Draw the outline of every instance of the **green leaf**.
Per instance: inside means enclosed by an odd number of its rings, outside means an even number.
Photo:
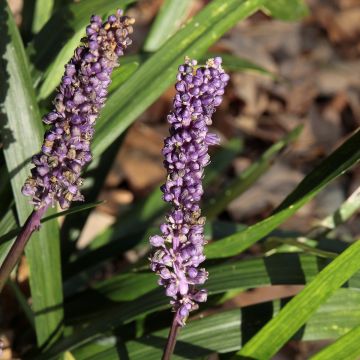
[[[277,76],[261,66],[254,63],[253,62],[243,58],[239,58],[238,56],[231,54],[221,53],[208,52],[204,56],[200,57],[200,62],[205,63],[208,58],[213,58],[218,56],[222,57],[223,61],[223,66],[227,71],[244,72],[253,72],[268,76],[275,79]]]
[[[274,214],[262,221],[242,231],[210,244],[205,249],[206,256],[209,258],[222,258],[235,255],[244,250],[268,234],[295,213],[299,209],[308,202],[333,180],[343,174],[350,168],[360,160],[360,149],[358,145],[360,141],[360,131],[358,130],[337,149],[324,160],[309,174],[305,177],[297,187],[275,210]]]
[[[318,225],[327,229],[332,230],[336,228],[339,225],[345,222],[351,218],[360,208],[360,187],[358,187],[345,202],[343,202],[339,208],[332,214],[323,219]]]
[[[262,9],[266,13],[274,17],[282,20],[289,21],[299,20],[309,14],[309,11],[307,6],[303,0],[267,0]]]
[[[340,338],[335,342],[324,349],[309,359],[312,360],[325,360],[334,359],[351,360],[355,360],[359,359],[360,355],[359,338],[360,340],[360,325],[358,325]]]
[[[222,354],[238,350],[243,342],[260,328],[267,321],[276,315],[288,299],[282,299],[241,308],[225,311],[189,322],[180,332],[172,359],[194,359],[206,357],[213,353]],[[348,331],[349,327],[360,325],[360,313],[359,309],[360,293],[346,289],[341,289],[329,299],[328,303],[323,304],[309,321],[301,334],[297,335],[295,339],[310,340],[319,340],[336,338]],[[122,359],[125,352],[130,360],[158,360],[161,356],[168,333],[168,328],[147,335],[141,338],[129,341],[125,345],[125,349],[118,346],[120,340],[115,336],[97,339],[73,351],[76,360],[95,359]],[[332,358],[342,360],[342,356]]]
[[[104,201],[100,200],[101,201],[96,201],[92,203],[86,203],[82,205],[78,205],[71,208],[70,209],[58,212],[43,218],[40,223],[44,223],[48,221],[62,216],[66,216],[84,211],[85,210],[91,209],[96,207],[99,205],[104,203]]]
[[[194,17],[180,30],[173,36],[153,55],[134,73],[131,80],[127,82],[110,96],[97,124],[97,129],[93,145],[93,149],[95,156],[99,155],[149,106],[175,81],[177,68],[184,60],[185,55],[192,57],[199,57],[222,35],[239,21],[255,11],[263,4],[263,0],[213,0],[203,10]]]
[[[54,0],[36,0],[35,2],[34,15],[32,27],[32,32],[37,34],[49,19],[51,16],[54,5]]]
[[[169,38],[175,33],[182,23],[186,18],[189,12],[190,8],[193,4],[193,0],[183,0],[181,1],[165,0],[158,13],[147,37],[144,46],[144,50],[150,52],[155,51],[163,45],[166,41]]]
[[[21,194],[20,190],[30,170],[30,156],[38,151],[41,147],[43,130],[37,105],[35,101],[27,60],[19,34],[5,0],[0,0],[0,31],[2,35],[0,39],[0,71],[1,85],[0,112],[1,122],[7,125],[11,135],[4,143],[4,154],[10,178],[18,215],[21,225],[25,222],[32,210],[28,199]],[[57,222],[52,221],[43,226],[39,233],[33,235],[26,249],[26,254],[30,268],[30,282],[33,310],[35,314],[35,323],[38,345],[42,346],[51,343],[61,334],[63,315],[59,239]]]
[[[137,70],[140,64],[136,61],[132,61],[134,62],[129,62],[124,64],[114,69],[112,76],[112,81],[109,87],[108,93],[110,95],[116,91],[116,89],[120,87],[126,80],[130,78],[133,73]]]
[[[15,239],[14,237],[18,233],[9,233],[9,232],[17,223],[15,212],[13,206],[14,205],[10,206],[8,210],[2,218],[0,222],[0,236],[1,234],[0,241],[0,264],[2,264],[4,260],[6,255],[9,251]],[[8,241],[11,240],[13,241]]]
[[[71,349],[108,331],[123,324],[128,323],[145,315],[169,307],[169,299],[164,295],[164,291],[156,283],[156,276],[152,273],[135,273],[127,276],[126,280],[127,286],[123,287],[124,275],[120,275],[120,282],[115,278],[98,284],[96,288],[69,299],[66,306],[68,313],[67,319],[69,323],[77,323],[83,320],[89,321],[89,314],[97,312],[97,316],[92,318],[89,326],[58,342],[46,355],[51,354],[55,355],[67,349]],[[313,256],[293,253],[294,254],[279,254],[266,258],[254,259],[213,266],[207,268],[211,275],[205,286],[211,296],[213,295],[240,288],[246,289],[260,286],[286,284],[304,284],[312,280],[329,262],[325,259],[319,259]],[[356,274],[348,283],[348,287],[360,288],[360,274]],[[144,295],[144,287],[147,291]]]
[[[105,1],[93,0],[87,0],[76,3],[71,3],[61,8],[59,8],[29,45],[28,52],[31,56],[32,62],[34,66],[34,77],[36,81],[43,79],[38,92],[38,99],[43,100],[48,97],[59,83],[64,70],[64,66],[72,56],[75,48],[79,45],[81,39],[85,34],[85,29],[89,21],[91,15],[95,14],[102,15],[120,8],[124,9],[128,5],[137,0],[109,0]]]
[[[209,292],[212,295],[235,289],[243,288],[244,289],[269,285],[292,284],[305,284],[314,278],[329,261],[325,259],[321,259],[311,255],[295,253],[282,253],[267,257],[257,258],[218,265],[206,266],[210,275],[205,287]],[[92,286],[90,290],[86,290],[75,297],[67,305],[67,309],[77,315],[82,312],[87,313],[80,308],[85,306],[86,299],[92,299],[91,304],[92,308],[97,309],[101,306],[101,301],[108,300],[117,302],[122,301],[132,301],[158,287],[155,275],[150,272],[131,273],[121,274],[100,282]],[[356,274],[349,282],[349,287],[360,288],[360,275]],[[90,295],[94,295],[93,299]]]
[[[288,144],[297,139],[300,134],[303,127],[299,126],[292,131],[282,139],[273,145],[255,162],[229,184],[222,189],[214,198],[210,199],[204,207],[204,213],[207,218],[212,219],[214,218],[224,210],[230,202],[238,197],[243,193],[268,170],[281,150],[283,150]]]
[[[320,305],[326,301],[330,296],[354,274],[360,269],[360,262],[358,261],[360,254],[360,241],[357,241],[348,248],[324,269],[296,296],[281,310],[277,316],[270,321],[248,342],[244,346],[235,358],[238,359],[243,359],[247,357],[258,359],[270,359],[293,335],[302,326],[303,326]]]
[[[1,245],[10,240],[19,233],[21,229],[20,227],[14,228],[13,227],[16,223],[15,217],[10,215],[12,215],[11,208],[6,214],[2,221],[0,223],[0,228],[3,230],[1,226],[4,219],[4,227],[7,229],[5,234],[0,236],[0,245]],[[104,202],[105,201],[97,201],[95,202],[72,207],[70,209],[54,213],[41,219],[42,224],[59,217],[63,216],[67,216],[73,214],[93,208]],[[1,255],[2,251],[0,247],[0,263],[3,261]],[[11,246],[8,243],[7,246]]]
[[[315,255],[320,257],[331,258],[331,259],[336,258],[338,254],[333,252],[327,251],[322,250],[306,244],[305,241],[314,241],[316,244],[316,241],[307,238],[303,238],[297,239],[291,238],[269,237],[267,240],[270,242],[276,242],[288,245],[290,245],[290,247],[294,247],[298,250],[302,250],[307,253]],[[288,246],[287,249],[289,248]]]
[[[24,295],[16,282],[9,280],[7,284],[11,289],[13,293],[25,315],[28,321],[32,327],[36,327],[35,326],[34,314],[29,305]]]

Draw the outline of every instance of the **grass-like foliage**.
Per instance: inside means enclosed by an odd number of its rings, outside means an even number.
[[[329,238],[329,234],[345,223],[360,207],[358,188],[334,214],[329,214],[309,233],[280,230],[280,226],[336,179],[345,175],[360,159],[360,131],[356,130],[318,163],[271,213],[249,226],[230,221],[222,216],[230,203],[252,187],[272,166],[286,148],[296,142],[304,128],[298,126],[270,146],[243,171],[216,192],[212,190],[201,203],[202,213],[207,219],[204,231],[206,260],[203,264],[209,274],[209,280],[190,294],[208,294],[207,302],[197,305],[193,301],[190,316],[179,302],[175,307],[182,309],[186,323],[177,336],[175,351],[166,341],[171,323],[169,302],[147,262],[151,252],[155,265],[158,260],[149,245],[149,236],[159,233],[158,225],[169,210],[158,187],[141,199],[137,199],[80,251],[77,245],[93,208],[104,205],[99,196],[116,154],[122,147],[127,129],[174,84],[179,66],[186,57],[198,59],[199,65],[192,64],[194,74],[208,58],[223,57],[223,69],[230,75],[240,72],[255,72],[266,79],[276,80],[277,76],[257,64],[215,47],[218,40],[240,22],[257,12],[281,21],[298,21],[309,13],[302,0],[211,0],[193,15],[193,0],[164,0],[145,38],[136,40],[136,48],[123,56],[112,74],[106,104],[100,112],[91,146],[93,162],[83,170],[85,203],[67,208],[73,196],[66,191],[51,196],[65,204],[62,209],[46,205],[47,212],[36,219],[40,228],[30,226],[37,213],[20,191],[31,170],[31,157],[41,149],[44,133],[51,126],[42,124],[41,117],[53,109],[51,102],[60,83],[64,68],[85,35],[90,16],[96,14],[104,18],[120,8],[129,13],[141,2],[136,0],[26,1],[22,11],[21,27],[17,26],[6,0],[0,0],[0,199],[0,265],[11,271],[25,249],[29,289],[20,282],[15,269],[9,278],[0,271],[0,284],[5,287],[1,297],[13,296],[27,324],[27,331],[20,343],[21,358],[51,359],[159,359],[167,343],[171,349],[162,358],[183,359],[204,359],[215,353],[225,359],[270,359],[290,340],[315,340],[334,339],[333,343],[315,355],[312,359],[355,359],[359,358],[360,316],[360,243],[348,237],[347,242]],[[293,297],[224,310],[222,304],[236,297],[240,292],[265,286],[291,284],[305,287]],[[203,180],[204,192],[213,187],[218,188],[232,162],[245,146],[240,139],[234,137],[219,147],[213,154]],[[138,254],[136,261],[107,276],[98,276],[100,271],[129,250]],[[257,256],[247,250],[258,243]],[[93,106],[100,108],[101,100],[93,98]],[[36,202],[37,207],[49,199],[45,197]],[[20,238],[25,246],[15,249]],[[194,220],[203,226],[200,216]],[[15,264],[6,263],[10,257]],[[25,235],[32,235],[28,243]]]

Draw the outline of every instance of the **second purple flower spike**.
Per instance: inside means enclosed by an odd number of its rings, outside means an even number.
[[[168,121],[170,125],[170,136],[165,139],[163,151],[164,159],[164,165],[168,174],[166,182],[162,187],[164,201],[171,203],[172,207],[166,218],[166,222],[161,225],[162,236],[156,235],[151,237],[150,242],[156,249],[151,259],[151,269],[159,275],[159,284],[165,287],[167,295],[172,298],[171,303],[175,312],[175,320],[178,325],[183,326],[190,312],[198,308],[198,303],[207,301],[207,292],[203,289],[198,289],[196,285],[202,285],[207,280],[208,274],[204,268],[198,268],[205,259],[203,251],[205,242],[203,233],[205,218],[201,216],[200,201],[203,194],[202,180],[204,169],[210,162],[208,147],[219,143],[218,136],[207,131],[212,122],[211,118],[217,106],[222,102],[222,96],[229,77],[221,67],[222,60],[218,57],[208,60],[205,66],[197,66],[196,60],[185,59],[185,64],[180,66],[175,87],[177,91],[173,104],[174,109],[168,116]]]

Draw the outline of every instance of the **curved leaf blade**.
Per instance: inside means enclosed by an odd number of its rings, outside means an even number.
[[[4,154],[9,174],[19,220],[23,224],[33,209],[27,198],[22,195],[20,190],[30,171],[31,166],[29,157],[41,148],[43,130],[37,105],[35,101],[27,60],[21,39],[5,0],[0,0],[0,25],[1,29],[0,48],[0,69],[2,93],[0,111],[1,120],[7,125],[12,136],[7,138],[4,144]],[[30,268],[30,281],[33,309],[35,313],[35,327],[39,346],[48,345],[61,334],[63,314],[59,238],[57,222],[48,222],[38,233],[33,235],[25,250]]]
[[[324,302],[342,285],[356,272],[360,269],[360,263],[358,260],[360,253],[360,240],[349,246],[349,247],[332,262],[319,273],[311,282],[282,309],[277,316],[270,321],[248,342],[245,345],[235,357],[235,359],[241,359],[248,357],[258,359],[270,359],[312,315],[320,305]]]
[[[360,142],[360,130],[358,130],[302,180],[293,192],[277,207],[272,215],[264,220],[238,233],[234,234],[210,244],[205,248],[206,258],[222,258],[235,255],[244,250],[268,234],[295,213],[299,209],[308,202],[332,181],[344,173],[359,161],[360,157],[360,149],[358,145]]]
[[[163,45],[166,40],[172,36],[179,27],[186,17],[193,2],[193,0],[183,0],[181,1],[165,0],[158,13],[147,37],[144,46],[144,50],[150,52],[155,51]]]
[[[277,314],[287,299],[282,299],[233,310],[227,311],[189,322],[186,327],[181,330],[172,359],[196,359],[208,356],[213,353],[226,353],[238,350],[246,338],[251,332],[255,332],[266,321]],[[295,338],[305,340],[318,340],[335,338],[344,334],[350,327],[360,325],[360,313],[358,305],[360,298],[360,294],[354,291],[342,289],[332,296],[327,303],[322,305],[307,324],[302,335]],[[129,359],[134,360],[156,360],[160,358],[168,333],[168,328],[147,335],[136,340],[128,341],[125,349]],[[93,359],[94,357],[98,360],[117,359],[122,358],[119,352],[118,340],[115,335],[107,338],[100,338],[73,351],[77,360]]]
[[[297,139],[301,132],[303,127],[297,127],[282,139],[274,144],[251,165],[247,169],[216,195],[216,197],[209,200],[204,207],[204,213],[207,218],[212,219],[214,218],[224,210],[231,201],[238,197],[243,193],[268,170],[279,153],[289,144]]]
[[[359,359],[360,355],[360,348],[359,344],[360,334],[360,325],[358,325],[344,335],[335,342],[324,349],[309,359],[312,360],[323,360],[334,359],[351,360],[355,360]]]

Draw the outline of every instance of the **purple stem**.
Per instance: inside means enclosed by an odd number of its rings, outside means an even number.
[[[0,292],[1,292],[7,280],[18,261],[21,256],[28,241],[32,233],[40,227],[40,221],[47,209],[47,206],[43,206],[37,210],[33,210],[23,226],[20,232],[0,268]]]
[[[176,343],[176,339],[181,327],[180,326],[177,317],[178,316],[177,311],[174,316],[171,328],[168,337],[166,346],[163,353],[162,360],[169,360],[171,357],[174,351]]]

